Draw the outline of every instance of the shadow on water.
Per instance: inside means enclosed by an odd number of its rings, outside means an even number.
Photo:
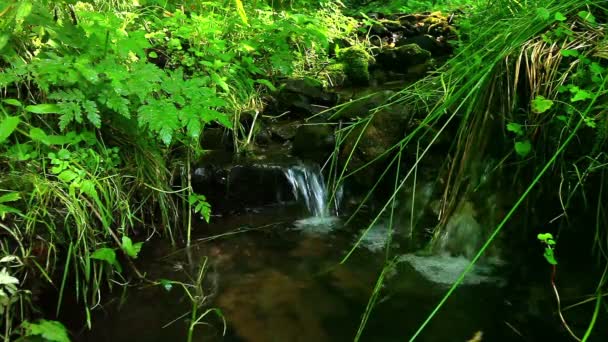
[[[344,265],[338,263],[352,245],[363,222],[356,222],[346,228],[338,218],[310,218],[302,220],[300,209],[288,206],[275,206],[244,214],[215,219],[211,225],[199,227],[202,239],[189,250],[174,251],[160,242],[147,244],[145,252],[139,261],[139,266],[152,279],[187,280],[186,274],[194,274],[204,258],[208,257],[208,272],[205,279],[205,287],[209,296],[207,306],[220,308],[227,320],[228,328],[225,336],[221,336],[222,324],[218,319],[207,319],[208,325],[200,325],[195,332],[196,341],[352,341],[384,260],[384,251],[380,247],[387,241],[382,227],[373,227],[368,243],[364,243]],[[434,257],[405,254],[391,272],[363,335],[362,341],[403,341],[411,335],[447,289],[447,285],[466,265],[466,260],[444,256]],[[189,311],[190,302],[177,286],[168,292],[161,285],[130,289],[124,298],[111,298],[93,317],[93,329],[77,336],[78,341],[185,341],[188,322],[186,318],[176,319]],[[477,331],[483,331],[490,341],[512,341],[513,334],[508,331],[501,319],[502,306],[500,281],[483,269],[458,291],[427,330],[424,341],[465,341]],[[257,229],[209,241],[205,236],[232,231],[244,227],[262,227]]]

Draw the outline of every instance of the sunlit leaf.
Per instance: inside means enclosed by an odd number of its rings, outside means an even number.
[[[543,113],[550,109],[553,105],[553,101],[545,98],[544,97],[539,95],[532,102],[532,111],[535,113]]]
[[[37,105],[30,105],[25,107],[25,110],[32,113],[39,114],[43,114],[60,113],[61,109],[59,105],[55,104],[39,104]]]
[[[127,236],[123,236],[122,239],[122,248],[128,256],[132,257],[133,259],[137,258],[139,253],[141,250],[143,244],[144,243],[140,242],[133,244],[131,239]]]
[[[567,18],[560,12],[556,12],[554,16],[555,20],[558,21],[565,21]]]
[[[565,57],[578,57],[580,54],[577,50],[569,49],[563,49],[559,52]]]
[[[0,143],[3,143],[15,130],[21,121],[19,117],[11,116],[7,116],[7,117],[3,119],[0,123]]]
[[[551,12],[548,9],[540,7],[536,9],[537,15],[543,20],[549,20],[551,16]]]
[[[587,11],[580,11],[578,14],[579,17],[584,20],[592,24],[596,24],[596,19],[594,15]]]
[[[2,102],[10,105],[18,107],[22,107],[22,103],[18,100],[14,99],[3,99]]]

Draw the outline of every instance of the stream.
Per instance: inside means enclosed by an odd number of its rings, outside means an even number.
[[[358,239],[370,219],[354,220],[345,226],[346,216],[334,216],[325,199],[329,197],[318,169],[298,165],[282,169],[296,199],[249,209],[239,214],[213,218],[209,225],[198,222],[194,230],[197,235],[191,248],[175,250],[164,241],[153,241],[146,244],[137,266],[151,279],[166,279],[192,283],[204,262],[207,270],[203,284],[207,296],[200,312],[207,308],[219,308],[226,321],[226,332],[224,336],[222,320],[210,313],[195,330],[194,341],[352,341],[358,329],[363,313],[385,261],[385,249],[390,231],[385,224],[378,223],[372,227],[346,262],[341,261]],[[403,341],[412,335],[469,262],[464,256],[454,257],[444,253],[423,254],[412,244],[403,243],[398,225],[394,231],[391,245],[398,254],[394,267],[387,271],[382,291],[361,336],[361,341]],[[146,285],[129,289],[110,298],[102,298],[103,308],[93,314],[93,330],[79,332],[76,341],[185,341],[191,303],[182,288],[174,284],[170,287]],[[508,303],[504,298],[505,280],[497,275],[502,263],[497,261],[476,267],[423,333],[421,341],[466,341],[477,335],[487,341],[513,341],[517,335],[508,323]]]

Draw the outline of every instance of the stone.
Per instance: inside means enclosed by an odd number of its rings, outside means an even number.
[[[316,124],[312,125],[302,125],[298,127],[293,143],[292,154],[303,159],[313,161],[321,164],[325,162],[332,152],[335,146],[335,138],[333,126],[325,124]]]
[[[276,102],[275,106],[280,115],[283,111],[291,111],[290,116],[303,118],[319,112],[334,105],[337,99],[336,95],[331,92],[326,91],[320,81],[305,77],[307,78],[292,79],[288,80],[281,85],[275,97]]]
[[[365,168],[353,175],[355,182],[362,186],[367,187],[372,186],[384,169],[383,164],[392,154],[385,154],[386,151],[403,139],[409,127],[414,115],[406,105],[402,104],[394,104],[383,108],[371,115],[369,124],[361,123],[349,133],[344,142],[340,154],[340,161],[343,166],[347,163],[346,167],[349,172],[354,171],[374,160],[374,164]]]
[[[404,73],[408,73],[409,70],[414,67],[425,64],[431,59],[431,54],[429,51],[422,49],[418,44],[408,44],[406,45],[384,49],[376,58],[378,68]]]
[[[370,79],[369,70],[369,65],[374,63],[374,59],[363,47],[357,46],[352,47],[341,50],[339,54],[339,60],[344,64],[344,72],[349,82],[353,85],[358,86],[367,85]]]

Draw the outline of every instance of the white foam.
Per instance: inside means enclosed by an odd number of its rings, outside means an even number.
[[[443,254],[438,255],[422,256],[411,254],[407,254],[399,257],[398,262],[408,262],[414,269],[431,282],[442,284],[450,285],[454,283],[469,264],[470,260],[462,256],[451,256]],[[471,271],[464,277],[463,284],[502,283],[502,279],[491,274],[495,265],[475,265]]]

